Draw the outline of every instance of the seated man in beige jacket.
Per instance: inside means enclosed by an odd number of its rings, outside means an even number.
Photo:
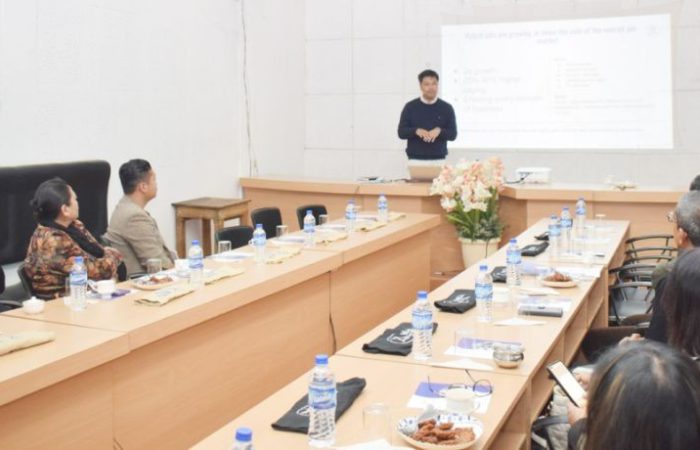
[[[163,269],[173,267],[176,256],[165,244],[156,222],[144,208],[157,194],[157,187],[156,176],[149,162],[141,159],[133,159],[121,165],[119,173],[124,195],[117,205],[111,217],[108,229],[104,237],[112,246],[121,252],[129,275],[146,271],[146,264],[147,260],[156,258],[161,260]]]

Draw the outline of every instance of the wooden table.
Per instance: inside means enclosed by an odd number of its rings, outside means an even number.
[[[355,402],[337,422],[337,445],[342,446],[367,441],[363,437],[363,407],[380,402],[389,406],[392,426],[401,418],[418,414],[420,410],[408,408],[407,403],[419,383],[427,381],[429,375],[432,382],[455,383],[464,383],[468,381],[464,372],[425,366],[393,364],[389,362],[357,359],[340,356],[330,357],[329,365],[339,381],[358,376],[366,379],[367,386]],[[254,446],[261,449],[307,449],[307,435],[298,433],[274,431],[270,426],[307,392],[309,373],[306,373],[238,418],[223,427],[193,447],[197,450],[219,450],[231,447],[236,428],[243,426],[252,427]],[[486,414],[474,414],[484,425],[484,434],[472,448],[477,450],[486,448],[512,450],[524,447],[529,435],[529,420],[526,407],[528,401],[527,378],[493,373],[471,371],[474,378],[488,378],[494,386],[494,392]],[[391,430],[391,440],[394,445],[407,445]]]
[[[122,333],[56,324],[0,315],[0,332],[10,334],[22,331],[52,331],[56,333],[55,341],[0,356],[0,449],[15,449],[80,448],[107,449],[112,448],[113,432],[113,421],[112,374],[104,364],[128,353],[128,338]]]
[[[190,219],[200,219],[202,224],[202,246],[205,256],[212,254],[211,231],[210,221],[214,221],[214,232],[224,228],[224,220],[238,218],[244,225],[248,220],[248,207],[249,199],[231,199],[208,197],[194,199],[171,204],[175,208],[176,222],[176,249],[179,257],[186,257],[187,250],[185,232],[185,222]]]
[[[612,228],[608,243],[605,249],[606,257],[598,260],[601,277],[594,281],[582,282],[576,288],[560,290],[561,294],[572,299],[571,309],[561,318],[539,317],[528,317],[546,324],[538,326],[507,327],[478,322],[476,308],[462,314],[453,314],[436,311],[437,330],[433,338],[433,357],[430,362],[414,360],[410,355],[406,357],[364,353],[361,345],[374,339],[386,329],[411,320],[411,305],[404,310],[338,351],[338,355],[364,359],[378,360],[407,365],[424,365],[435,362],[442,363],[461,358],[443,354],[454,342],[455,330],[468,329],[477,338],[519,342],[525,346],[525,359],[517,369],[500,369],[491,361],[478,360],[478,362],[488,364],[495,373],[514,374],[528,377],[531,396],[531,420],[535,419],[550,397],[553,384],[546,370],[546,364],[559,360],[569,363],[573,360],[588,328],[607,326],[608,318],[607,289],[607,268],[610,262],[620,257],[621,244],[627,234],[628,222],[608,221]],[[430,302],[446,298],[456,289],[473,289],[478,269],[473,266],[429,294]],[[516,305],[508,302],[508,293],[496,292],[496,302],[494,310],[494,322],[517,316]],[[519,242],[528,243],[546,226],[546,220],[542,220],[518,238]],[[487,259],[489,267],[505,264],[505,247]],[[537,286],[535,280],[531,277],[523,277],[523,286]],[[548,256],[544,254],[533,261],[545,265],[549,264]],[[582,265],[569,262],[553,263],[554,267]],[[504,284],[494,284],[497,291],[505,289]]]
[[[331,306],[335,335],[335,349],[345,346],[368,330],[368,324],[377,324],[397,313],[415,300],[416,291],[430,289],[430,232],[441,222],[437,215],[407,214],[406,217],[390,222],[384,227],[368,232],[358,231],[351,234],[348,239],[317,247],[313,250],[339,252],[343,259],[343,265],[331,273]]]
[[[353,197],[362,209],[376,209],[377,196],[381,193],[386,194],[389,201],[389,209],[398,211],[437,214],[441,216],[441,224],[431,232],[431,287],[435,288],[464,269],[461,257],[461,249],[454,226],[447,222],[438,197],[429,195],[430,183],[406,183],[402,182],[382,184],[360,183],[356,181],[264,176],[240,179],[245,198],[251,200],[250,208],[273,206],[280,208],[283,220],[292,230],[297,227],[296,208],[302,204],[317,203],[325,204],[331,218],[343,217],[346,201]],[[501,195],[499,213],[506,226],[500,244],[506,244],[510,238],[519,235],[542,218],[554,213],[560,213],[563,206],[573,208],[577,199],[582,196],[586,199],[588,218],[592,220],[596,214],[605,214],[609,219],[630,221],[630,236],[657,233],[670,233],[671,229],[665,218],[666,212],[672,209],[687,187],[640,186],[634,190],[619,191],[602,184],[575,184],[554,183],[542,185],[507,185]]]
[[[150,307],[133,304],[134,294],[115,301],[92,303],[84,312],[73,312],[58,301],[47,303],[45,312],[39,316],[27,316],[17,310],[6,313],[28,322],[47,322],[121,333],[128,339],[129,353],[105,364],[113,378],[114,439],[124,448],[184,448],[196,442],[307,370],[317,352],[333,352],[331,317],[341,341],[346,332],[361,334],[395,312],[376,305],[384,303],[400,309],[413,299],[416,280],[406,283],[383,266],[390,261],[403,268],[423,285],[427,284],[429,252],[427,234],[437,218],[425,215],[409,215],[377,231],[355,234],[344,242],[311,251],[307,250],[279,265],[258,265],[249,260],[239,264],[247,270],[242,275],[220,281],[161,307]],[[356,272],[368,272],[363,282],[373,284],[380,292],[351,291],[349,277]],[[371,306],[357,322],[358,309],[350,304],[357,298],[361,306],[370,299]],[[222,264],[207,260],[207,267]]]

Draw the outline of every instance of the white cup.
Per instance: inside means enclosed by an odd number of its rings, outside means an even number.
[[[116,285],[114,279],[108,279],[106,280],[100,280],[95,283],[96,289],[101,298],[105,300],[110,299],[112,295],[116,290]]]
[[[448,389],[443,393],[446,400],[446,407],[448,411],[466,414],[471,414],[476,408],[475,392],[471,389],[464,387]]]
[[[30,314],[37,314],[41,313],[44,309],[45,305],[45,301],[34,297],[30,299],[22,302],[22,307],[25,313]]]

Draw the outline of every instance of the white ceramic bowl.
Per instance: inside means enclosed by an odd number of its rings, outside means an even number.
[[[40,299],[34,298],[30,299],[22,302],[22,307],[24,312],[28,314],[39,314],[44,310],[45,306],[45,301]]]

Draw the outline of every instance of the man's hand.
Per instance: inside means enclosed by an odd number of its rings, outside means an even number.
[[[429,131],[428,134],[428,140],[425,142],[434,142],[440,134],[441,133],[441,129],[439,127],[435,127],[435,128]]]
[[[419,127],[416,131],[416,135],[421,138],[424,142],[429,142],[429,133],[427,130],[420,128]]]

